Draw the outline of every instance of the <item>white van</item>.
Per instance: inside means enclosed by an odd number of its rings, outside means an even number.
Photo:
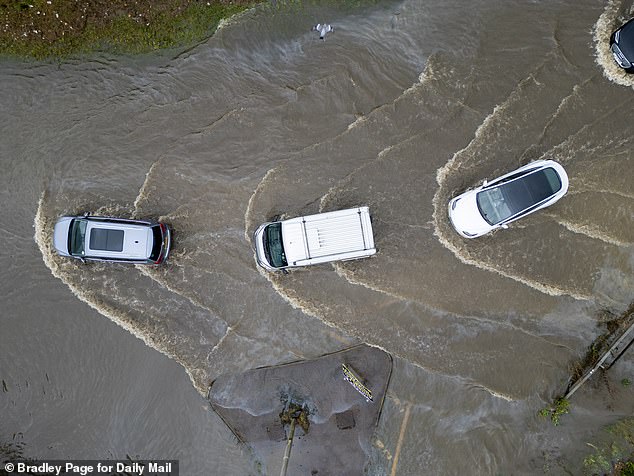
[[[356,259],[370,256],[376,253],[370,216],[368,207],[358,207],[356,208],[336,211],[272,222],[265,223],[258,227],[254,234],[257,263],[271,271],[336,261]]]

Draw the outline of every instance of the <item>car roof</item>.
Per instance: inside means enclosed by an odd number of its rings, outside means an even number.
[[[504,198],[511,211],[511,216],[515,215],[547,199],[557,193],[563,186],[561,178],[557,172],[553,167],[545,167],[532,170],[530,170],[524,175],[507,182],[496,185],[489,190],[497,188],[501,191]]]
[[[87,222],[85,245],[86,249],[86,257],[129,259],[146,259],[150,256],[154,240],[151,224],[139,222],[123,222],[99,220],[94,220],[88,217]]]

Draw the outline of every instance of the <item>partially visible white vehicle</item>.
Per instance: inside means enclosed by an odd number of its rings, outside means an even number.
[[[160,264],[166,260],[170,251],[171,239],[170,229],[165,224],[153,221],[124,219],[120,218],[90,216],[87,214],[83,216],[68,216],[60,217],[54,226],[53,245],[59,255],[80,259],[82,261],[102,261],[121,262],[139,264]]]
[[[267,222],[258,227],[254,234],[254,239],[257,262],[266,269],[272,271],[335,261],[356,259],[370,256],[376,253],[370,216],[368,207],[354,208],[289,219],[283,221]]]
[[[453,226],[460,235],[466,238],[475,238],[486,234],[498,228],[507,228],[508,224],[538,210],[554,204],[567,192],[569,183],[567,174],[561,165],[551,160],[539,160],[530,163],[512,172],[506,174],[490,182],[485,181],[481,186],[466,192],[450,200],[448,207],[449,217]]]

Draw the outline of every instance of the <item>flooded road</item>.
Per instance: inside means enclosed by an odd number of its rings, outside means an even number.
[[[368,468],[369,474],[532,474],[547,467],[579,471],[586,440],[601,426],[633,412],[632,389],[585,389],[562,426],[555,429],[535,415],[565,388],[568,364],[581,355],[597,333],[597,316],[604,308],[618,314],[633,301],[634,188],[631,182],[633,80],[615,67],[606,46],[611,32],[634,13],[629,2],[479,2],[380,2],[370,7],[351,8],[325,3],[264,5],[224,25],[212,39],[188,51],[145,58],[97,57],[54,64],[4,62],[0,71],[0,119],[5,248],[0,271],[5,323],[0,339],[0,366],[9,391],[0,394],[2,413],[11,416],[0,428],[2,440],[23,433],[26,456],[167,456],[181,459],[187,474],[256,474],[257,458],[236,447],[222,422],[208,409],[175,363],[147,349],[111,321],[181,364],[200,393],[220,374],[319,355],[365,341],[394,355],[395,367]],[[272,275],[256,268],[250,236],[257,226],[277,215],[289,217],[359,205],[370,206],[378,252],[374,258]],[[556,205],[489,236],[465,241],[450,228],[445,205],[454,195],[538,158],[560,161],[570,175],[569,193]],[[54,255],[49,238],[58,215],[85,213],[160,218],[174,229],[174,247],[168,266],[153,268],[74,263]],[[634,374],[634,359],[629,354],[610,371],[615,382]],[[309,26],[326,20],[336,27],[322,42]]]

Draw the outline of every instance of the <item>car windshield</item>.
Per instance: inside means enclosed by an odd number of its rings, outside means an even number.
[[[163,236],[162,231],[160,225],[156,225],[152,227],[153,237],[153,244],[152,251],[150,256],[150,260],[156,261],[159,259],[161,252],[163,248]]]
[[[265,255],[271,266],[278,268],[287,266],[282,239],[281,230],[282,226],[281,223],[274,223],[267,226],[265,230],[266,238],[264,245]]]
[[[551,168],[546,168],[507,183],[479,192],[476,197],[478,208],[484,219],[491,225],[496,225],[539,203],[548,198],[561,189],[561,181],[556,171]]]
[[[85,255],[85,236],[87,224],[86,220],[78,219],[74,219],[71,224],[69,235],[69,244],[68,248],[71,255]]]
[[[634,21],[629,21],[626,25],[622,27],[618,46],[623,53],[629,61],[634,61]]]

